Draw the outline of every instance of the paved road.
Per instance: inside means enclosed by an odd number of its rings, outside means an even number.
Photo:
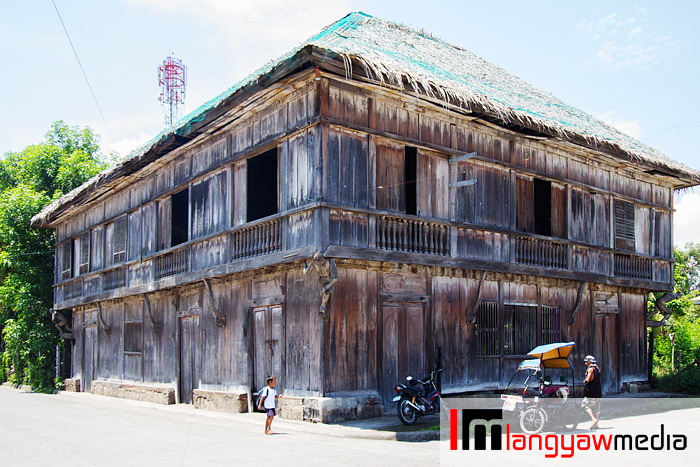
[[[439,464],[438,442],[409,443],[381,440],[344,438],[313,433],[295,431],[283,423],[277,423],[280,435],[264,436],[261,414],[229,415],[196,410],[189,406],[163,406],[79,393],[62,393],[58,395],[36,394],[0,386],[0,466],[116,466],[145,465],[154,466],[285,465],[324,466],[334,465],[387,466],[429,466]]]
[[[687,437],[687,450],[591,452],[577,450],[573,458],[546,459],[544,451],[525,456],[518,452],[495,451],[464,452],[468,457],[455,457],[449,450],[449,443],[436,441],[417,443],[343,437],[337,435],[356,436],[362,431],[374,434],[372,430],[276,420],[273,425],[280,434],[268,437],[262,433],[263,414],[226,414],[196,410],[188,405],[163,406],[80,393],[62,393],[58,395],[36,394],[0,386],[0,466],[87,466],[175,465],[209,466],[230,465],[255,466],[272,465],[295,466],[422,466],[443,465],[532,466],[554,465],[619,466],[700,465],[700,407],[601,421],[601,430],[595,434],[657,434],[663,423],[667,434],[684,433]],[[587,436],[586,422],[579,429],[561,439],[562,443],[572,437]]]

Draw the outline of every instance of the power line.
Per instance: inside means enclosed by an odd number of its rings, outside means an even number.
[[[113,144],[117,144],[116,143],[106,120],[93,90],[74,46],[67,30],[54,0],[52,0],[55,9],[65,33],[68,39],[77,61],[87,84],[103,121],[106,127]]]
[[[640,135],[646,135],[655,133],[669,130],[683,127],[693,125],[700,123],[700,121],[694,121],[696,122],[692,122],[675,126],[661,129],[643,133]]]

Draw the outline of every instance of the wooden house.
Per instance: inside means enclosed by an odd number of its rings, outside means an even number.
[[[55,307],[71,318],[74,339],[71,387],[84,391],[225,410],[248,410],[251,395],[274,373],[285,396],[280,406],[283,417],[324,421],[375,416],[389,409],[394,385],[408,374],[421,377],[436,365],[443,366],[442,388],[446,394],[502,388],[526,352],[539,344],[574,339],[577,370],[583,375],[582,356],[593,353],[601,365],[605,393],[617,392],[624,382],[646,380],[645,313],[648,292],[673,290],[672,219],[674,190],[700,184],[700,174],[466,51],[421,32],[360,13],[353,12],[197,110],[110,169],[48,206],[32,222],[56,230]]]

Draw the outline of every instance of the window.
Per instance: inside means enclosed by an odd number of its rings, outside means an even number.
[[[537,346],[562,341],[561,316],[561,306],[540,305],[538,314],[538,305],[507,304],[503,306],[503,336],[501,340],[501,329],[499,325],[500,304],[496,302],[482,302],[477,310],[476,323],[476,334],[477,356],[483,357],[500,356],[502,350],[504,356],[523,356]]]
[[[249,222],[278,213],[278,183],[277,170],[278,166],[277,157],[277,147],[247,160],[247,221]]]
[[[504,355],[525,355],[537,345],[537,306],[517,305],[505,305],[504,310]]]
[[[142,353],[142,322],[124,322],[124,352],[137,353]]]
[[[63,244],[62,248],[61,275],[61,279],[64,280],[70,279],[72,274],[73,252],[73,241],[68,241]]]
[[[404,188],[406,204],[406,214],[415,215],[417,214],[417,151],[415,147],[405,146],[405,153],[404,176]]]
[[[126,261],[127,240],[128,222],[127,216],[122,216],[114,221],[114,229],[112,238],[113,264],[121,263]]]
[[[551,217],[552,205],[551,195],[552,191],[550,181],[542,180],[535,177],[534,182],[534,233],[540,235],[547,236],[551,236],[552,232],[552,221]]]
[[[86,232],[81,235],[79,240],[80,246],[79,274],[84,274],[89,272],[90,262],[90,232]]]
[[[615,248],[619,250],[635,251],[635,205],[632,203],[616,200],[614,203],[615,225]]]
[[[551,306],[541,305],[541,337],[540,344],[544,344],[562,341],[561,316],[561,308],[556,306]]]
[[[481,302],[477,310],[475,327],[477,348],[477,356],[481,356],[485,357],[492,356],[500,356],[499,337],[499,304],[496,302]]]
[[[516,203],[517,207],[516,220],[516,226],[518,231],[551,237],[567,238],[567,196],[566,187],[547,180],[536,178],[531,179],[524,176],[518,176],[516,180]]]
[[[171,209],[170,242],[171,247],[184,243],[188,241],[189,195],[189,188],[184,189],[172,195],[170,205]]]

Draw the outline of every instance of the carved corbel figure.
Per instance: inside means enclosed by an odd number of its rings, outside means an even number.
[[[651,328],[665,326],[667,325],[666,321],[673,312],[665,305],[670,301],[677,299],[684,295],[683,293],[677,292],[675,293],[667,293],[657,299],[656,300],[653,310],[647,314],[646,326]],[[652,318],[655,314],[663,312],[664,314],[663,318],[659,321],[653,320]]]
[[[65,316],[61,313],[51,308],[49,311],[52,321],[57,329],[58,329],[60,334],[60,338],[65,339],[73,339],[72,328],[70,323]]]
[[[213,316],[218,327],[225,327],[226,323],[226,316],[220,312],[216,306],[215,302],[212,288],[210,282],[206,277],[201,280],[204,282],[208,297],[209,308]]]
[[[578,289],[576,301],[572,309],[566,312],[567,320],[567,325],[574,325],[576,313],[580,305],[584,289],[587,283],[586,281],[582,281]]]
[[[325,258],[320,252],[317,252],[309,263],[305,263],[304,274],[308,274],[313,268],[317,268],[319,275],[319,279],[322,285],[320,293],[321,297],[321,304],[319,308],[319,313],[323,319],[327,319],[327,315],[330,297],[338,278],[337,268],[334,260]]]
[[[470,310],[467,310],[465,319],[467,323],[474,323],[476,320],[476,313],[480,304],[482,295],[484,281],[485,279],[486,271],[482,271],[480,276],[476,299]]]

